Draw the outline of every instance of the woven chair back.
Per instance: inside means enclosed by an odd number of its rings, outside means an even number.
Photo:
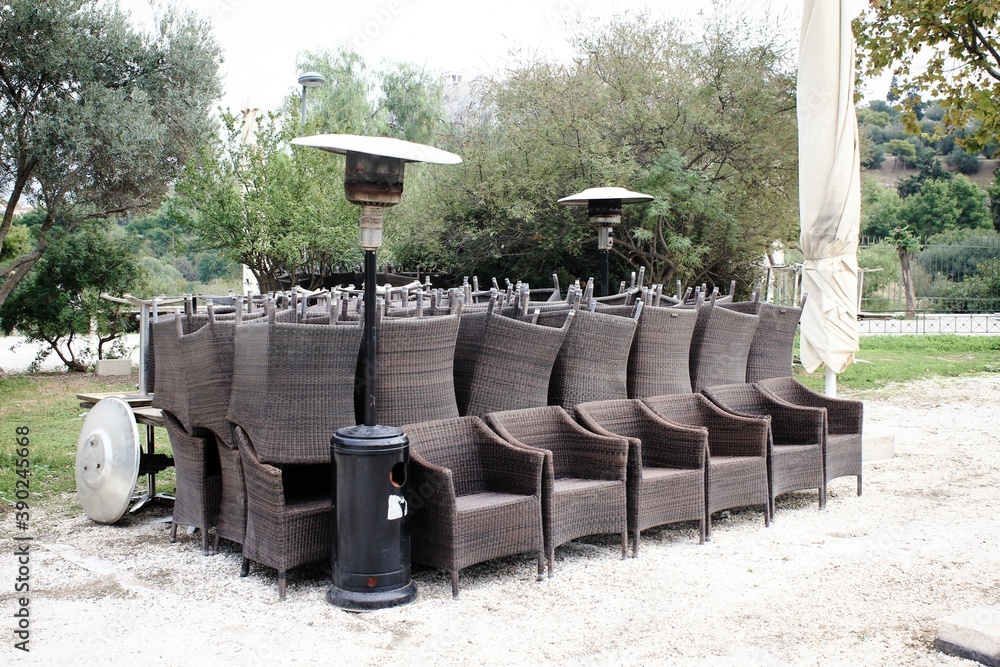
[[[161,317],[155,322],[151,323],[151,330],[157,342],[155,347],[156,369],[152,406],[170,412],[190,434],[194,432],[189,413],[188,372],[180,348],[181,337],[195,332],[208,323],[207,313],[192,316],[180,315],[169,315]]]
[[[261,461],[274,464],[325,463],[330,461],[330,439],[337,429],[355,424],[354,399],[355,377],[362,333],[360,325],[336,326],[261,322],[236,326],[232,389],[228,414],[229,420],[246,431]]]
[[[230,449],[236,448],[232,425],[227,416],[233,377],[233,363],[236,324],[233,320],[223,321],[216,320],[193,333],[181,337],[179,343],[182,359],[186,367],[189,403],[189,418],[193,427],[210,430]]]
[[[462,316],[455,355],[455,381],[456,397],[460,414],[481,416],[491,412],[541,406],[547,405],[550,378],[553,366],[573,317],[569,316],[565,324],[558,328],[524,322],[494,313],[472,313]]]
[[[741,313],[721,307],[706,305],[699,309],[693,334],[689,356],[691,385],[693,391],[697,392],[704,388],[722,384],[739,383],[745,382],[748,356],[759,318],[755,315]]]
[[[629,355],[637,323],[633,318],[586,311],[580,311],[575,315],[563,341],[553,367],[549,387],[548,400],[550,404],[570,408],[581,402],[627,398],[628,370]]]
[[[415,422],[459,417],[459,413],[455,395],[454,374],[455,349],[460,325],[459,314],[436,317],[386,318],[379,323],[377,357],[377,401],[378,423],[389,425],[400,425]]]

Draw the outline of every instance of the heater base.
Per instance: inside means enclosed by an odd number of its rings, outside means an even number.
[[[417,587],[412,581],[399,588],[388,590],[366,592],[350,591],[344,590],[332,585],[327,590],[326,598],[328,603],[343,610],[356,612],[371,611],[405,605],[414,601],[417,596]]]

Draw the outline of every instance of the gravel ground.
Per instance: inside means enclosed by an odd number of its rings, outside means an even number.
[[[1000,601],[1000,526],[997,485],[1000,475],[1000,376],[985,376],[952,380],[937,379],[891,388],[866,397],[866,429],[895,433],[896,457],[865,465],[864,496],[856,497],[854,477],[832,482],[827,510],[819,512],[814,491],[782,495],[774,524],[765,530],[761,510],[735,511],[715,521],[713,542],[699,547],[693,523],[643,532],[641,558],[621,561],[616,536],[587,538],[558,549],[556,577],[536,583],[533,556],[497,560],[463,570],[461,599],[452,600],[446,574],[415,567],[419,598],[411,606],[362,614],[345,613],[325,604],[327,574],[322,566],[292,570],[287,601],[279,602],[274,571],[256,565],[248,578],[239,579],[240,554],[232,547],[213,557],[202,557],[198,535],[184,534],[170,545],[164,507],[130,515],[114,527],[92,524],[69,495],[59,509],[32,512],[30,654],[14,650],[7,630],[0,661],[51,665],[148,663],[178,665],[223,660],[232,665],[281,664],[537,664],[545,662],[584,664],[769,665],[945,665],[974,664],[937,653],[932,647],[937,619],[961,609]],[[13,630],[15,562],[11,554],[13,519],[4,508],[0,529],[4,624]]]

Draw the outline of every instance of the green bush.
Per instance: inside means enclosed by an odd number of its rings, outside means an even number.
[[[977,156],[968,153],[959,146],[955,146],[953,150],[948,155],[946,159],[948,166],[962,174],[967,175],[978,173],[982,166]]]
[[[945,301],[946,307],[953,312],[1000,312],[1000,258],[994,257],[977,265],[974,274],[968,276],[959,283],[953,283]]]

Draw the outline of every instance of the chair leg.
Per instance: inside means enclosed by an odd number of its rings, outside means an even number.
[[[821,484],[819,491],[819,507],[822,511],[826,508],[827,500],[827,492],[825,478]]]
[[[175,543],[176,541],[177,523],[172,521],[171,523],[170,538],[170,543]]]
[[[203,555],[206,556],[210,555],[209,535],[207,530],[201,527],[202,539],[202,547]]]
[[[706,521],[704,517],[699,521],[699,544],[702,545],[706,542]]]
[[[546,557],[547,561],[547,566],[548,578],[552,578],[554,570],[554,547],[550,547],[549,551]]]
[[[278,579],[279,599],[283,601],[286,599],[286,571],[282,570],[278,570]]]
[[[457,570],[450,571],[450,576],[452,589],[453,599],[457,599],[459,596],[459,571]]]
[[[537,557],[537,575],[536,580],[541,582],[544,578],[546,558],[546,552],[543,550],[538,552]]]
[[[219,548],[220,537],[217,531],[214,536],[213,543],[213,549],[214,553],[218,554]]]
[[[632,557],[637,559],[639,551],[640,529],[636,529],[633,534],[633,540]]]
[[[622,560],[627,559],[628,545],[628,536],[627,529],[621,533],[621,550],[622,548],[621,556]]]
[[[858,473],[857,480],[857,496],[861,496],[862,494],[862,475]]]
[[[771,510],[771,503],[769,502],[765,504],[765,527],[770,527],[771,521],[773,520],[773,516]]]
[[[241,565],[240,577],[247,577],[249,573],[250,569],[250,559],[246,557],[243,557]]]

